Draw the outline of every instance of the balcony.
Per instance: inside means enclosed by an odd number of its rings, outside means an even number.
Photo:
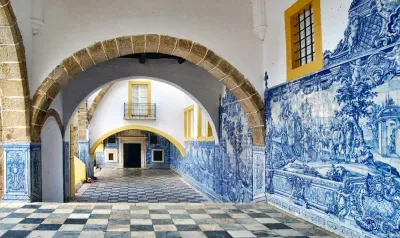
[[[140,103],[125,103],[124,106],[124,119],[127,120],[155,120],[156,118],[156,104]]]

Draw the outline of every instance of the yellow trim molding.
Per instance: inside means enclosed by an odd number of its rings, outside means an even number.
[[[134,80],[136,81],[129,81],[128,84],[128,115],[131,115],[132,109],[132,86],[135,85],[146,85],[147,87],[147,103],[150,104],[152,103],[152,97],[151,99],[152,92],[151,85],[151,81],[138,81]],[[149,106],[148,109],[148,115],[151,115],[151,106]]]
[[[152,132],[154,133],[162,136],[168,140],[174,145],[175,145],[180,152],[181,152],[182,156],[185,156],[185,149],[183,145],[172,136],[162,131],[152,127],[135,125],[127,125],[129,126],[124,126],[110,131],[106,133],[97,140],[95,142],[91,147],[90,151],[92,155],[94,153],[98,145],[100,145],[105,139],[114,134],[122,131],[131,130],[140,130]]]
[[[288,82],[310,74],[318,71],[323,68],[323,59],[322,38],[321,13],[320,0],[299,0],[285,11],[286,44],[287,64],[287,76]],[[314,21],[313,28],[314,26],[315,53],[315,57],[314,61],[302,66],[295,65],[295,52],[296,50],[294,42],[298,41],[298,37],[294,37],[295,28],[293,27],[297,21],[297,14],[301,11],[310,6],[311,5],[313,9]]]
[[[192,105],[184,109],[184,138],[186,141],[193,140],[194,140],[194,105]],[[190,119],[191,111],[193,116],[192,119],[191,117]],[[191,128],[193,128],[193,134],[190,133],[192,132]]]

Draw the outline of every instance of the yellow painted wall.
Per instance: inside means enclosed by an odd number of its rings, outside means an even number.
[[[73,198],[77,190],[82,184],[86,179],[86,167],[84,163],[78,158],[75,156],[74,156],[71,161],[71,192],[70,190],[72,196]]]

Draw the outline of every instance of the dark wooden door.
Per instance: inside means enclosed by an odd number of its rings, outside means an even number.
[[[141,144],[125,143],[124,143],[124,167],[127,168],[141,168]]]

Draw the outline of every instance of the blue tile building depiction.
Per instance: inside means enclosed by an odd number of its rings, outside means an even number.
[[[240,104],[232,93],[227,90],[223,99],[220,111],[220,144],[216,146],[215,142],[191,141],[185,143],[186,153],[185,158],[180,158],[179,151],[171,150],[172,156],[171,167],[178,172],[190,180],[200,189],[208,194],[216,200],[230,202],[249,202],[253,200],[253,179],[252,136],[248,122],[244,112]]]
[[[399,223],[400,215],[400,81],[400,2],[383,0],[354,0],[349,11],[349,24],[345,32],[345,37],[339,44],[336,50],[324,54],[325,65],[324,70],[292,82],[286,83],[266,90],[266,182],[265,187],[269,201],[287,210],[294,212],[318,225],[328,228],[348,237],[400,237]]]

